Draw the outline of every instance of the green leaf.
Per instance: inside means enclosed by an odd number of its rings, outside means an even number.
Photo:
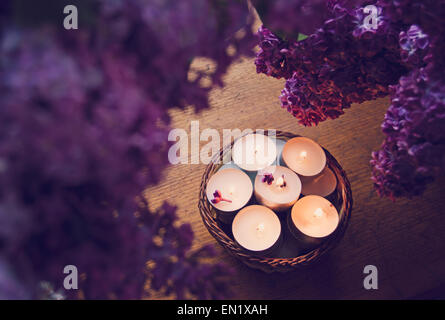
[[[308,38],[308,36],[300,33],[298,35],[297,41],[301,41],[307,38]]]

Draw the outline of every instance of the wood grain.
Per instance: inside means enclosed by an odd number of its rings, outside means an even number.
[[[267,274],[248,268],[230,256],[223,249],[219,249],[217,260],[226,262],[237,270],[237,276],[232,279],[234,294],[231,299],[394,299],[417,297],[443,297],[445,284],[445,208],[444,188],[445,180],[442,176],[431,186],[423,196],[413,200],[401,199],[394,203],[387,199],[380,199],[374,190],[370,178],[370,153],[379,147],[383,139],[380,126],[389,103],[387,98],[355,105],[337,120],[329,120],[316,127],[305,128],[299,125],[291,115],[280,107],[278,97],[283,86],[283,81],[256,74],[253,59],[244,59],[231,67],[225,79],[226,87],[211,91],[211,108],[196,115],[192,109],[171,111],[172,127],[185,129],[189,133],[191,120],[199,120],[200,130],[207,128],[217,129],[222,136],[222,129],[241,128],[271,128],[291,132],[312,138],[328,149],[337,159],[346,171],[352,185],[354,204],[351,221],[344,238],[338,247],[317,264],[303,270],[285,274]],[[198,247],[204,244],[211,243],[219,247],[203,225],[197,208],[199,188],[205,165],[201,164],[171,165],[164,173],[164,180],[160,185],[148,188],[145,193],[153,209],[166,200],[177,205],[181,221],[192,225],[196,237],[194,246]],[[379,273],[379,290],[364,290],[363,285],[363,267],[369,264],[377,266]],[[164,298],[159,293],[152,298]]]

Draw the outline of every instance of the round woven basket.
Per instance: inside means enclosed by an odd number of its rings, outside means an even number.
[[[223,224],[216,218],[217,212],[207,200],[206,191],[207,183],[212,175],[222,166],[223,160],[230,156],[232,143],[231,145],[224,146],[207,167],[203,175],[200,188],[198,207],[204,224],[214,238],[231,254],[249,266],[267,272],[286,272],[294,270],[300,267],[306,266],[316,261],[326,253],[336,246],[343,236],[349,221],[352,209],[352,194],[350,185],[345,172],[337,161],[327,150],[323,148],[326,154],[327,160],[327,166],[335,173],[337,180],[337,188],[328,198],[334,205],[338,211],[340,219],[339,224],[335,232],[328,237],[321,245],[309,251],[299,254],[294,257],[264,256],[255,255],[245,250],[235,242],[231,234],[229,226]],[[276,138],[281,139],[286,141],[290,139],[299,136],[288,132],[276,131]]]

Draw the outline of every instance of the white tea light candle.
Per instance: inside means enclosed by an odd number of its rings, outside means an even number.
[[[337,184],[337,180],[335,175],[332,170],[326,167],[319,175],[308,177],[302,176],[300,177],[302,185],[301,193],[304,195],[318,195],[322,197],[326,197],[335,191]]]
[[[250,251],[260,252],[264,252],[272,248],[279,241],[281,234],[281,224],[276,214],[270,209],[266,207],[258,205],[252,205],[244,208],[238,212],[233,221],[232,226],[232,231],[235,241],[244,248]]]
[[[235,141],[232,150],[232,158],[235,164],[247,171],[257,171],[271,165],[276,159],[276,146],[274,140],[264,135],[257,133],[252,133],[244,136]]]
[[[326,237],[333,233],[339,224],[339,215],[334,205],[326,199],[320,196],[314,195],[310,195],[302,198],[296,202],[291,211],[291,221],[296,228],[303,234],[309,237],[321,239]]]
[[[212,176],[210,178],[207,184],[206,193],[208,201],[217,209],[224,212],[232,212],[238,210],[246,205],[252,197],[253,189],[252,183],[248,175],[244,172],[238,169],[232,168],[227,168],[217,172]]]
[[[319,144],[308,138],[304,137],[296,137],[289,140],[285,145],[282,152],[282,158],[287,167],[288,167],[300,175],[305,176],[313,176],[318,174],[326,167],[326,154]]]
[[[291,207],[297,200],[300,195],[302,184],[299,177],[291,170],[285,167],[279,166],[272,166],[264,169],[257,174],[254,186],[254,193],[258,202],[276,211],[283,211]]]

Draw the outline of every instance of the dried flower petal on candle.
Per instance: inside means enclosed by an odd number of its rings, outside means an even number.
[[[217,190],[213,193],[214,199],[211,200],[211,202],[215,204],[220,202],[221,200],[221,192],[218,190]]]
[[[215,190],[214,194],[213,192],[214,199],[210,200],[212,201],[212,203],[216,204],[222,201],[225,201],[231,203],[232,201],[228,199],[226,199],[222,197],[222,193],[218,190]]]
[[[215,198],[218,197],[216,198],[221,198],[222,196],[221,192],[219,190],[215,190],[214,194],[213,194]]]
[[[268,173],[264,174],[263,177],[262,182],[264,183],[268,183],[266,184],[271,185],[274,180],[274,178],[272,174]]]

